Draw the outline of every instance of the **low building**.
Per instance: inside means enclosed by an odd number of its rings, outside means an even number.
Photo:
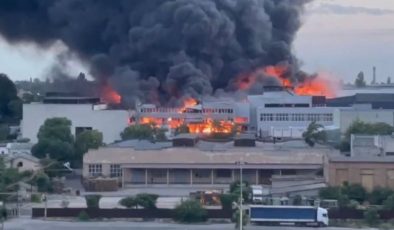
[[[334,126],[339,127],[341,134],[344,134],[351,124],[357,120],[368,123],[375,123],[382,122],[392,126],[394,126],[394,109],[373,109],[370,104],[358,104],[348,108],[339,108],[335,109],[334,116]]]
[[[356,94],[351,96],[347,96],[328,99],[326,101],[327,106],[334,107],[350,107],[359,104],[370,104],[373,109],[394,109],[394,94],[388,93],[358,93]]]
[[[364,156],[394,156],[394,135],[359,135],[351,134],[351,157]]]
[[[29,154],[22,153],[18,153],[16,154],[8,155],[5,159],[6,166],[17,169],[21,172],[26,171],[36,171],[41,169],[41,165],[39,159]]]
[[[331,149],[307,148],[286,148],[272,145],[253,147],[234,147],[234,143],[219,144],[199,146],[195,147],[170,147],[161,149],[137,150],[133,148],[121,148],[107,147],[91,150],[83,156],[83,178],[106,177],[117,177],[123,186],[163,184],[162,185],[184,184],[189,185],[227,185],[234,181],[239,180],[240,174],[240,165],[236,163],[242,161],[243,179],[253,184],[270,184],[272,175],[318,175],[322,173],[324,156],[329,153]]]
[[[328,175],[327,176],[329,185],[334,186],[339,186],[346,182],[352,184],[360,184],[369,191],[376,187],[386,187],[394,189],[394,157],[392,156],[381,157],[377,156],[362,156],[356,157],[336,156],[330,158],[327,165],[328,169]]]
[[[7,155],[9,152],[7,147],[7,143],[0,143],[0,155]]]

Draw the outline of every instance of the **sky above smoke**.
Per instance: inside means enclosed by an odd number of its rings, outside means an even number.
[[[119,91],[127,93],[131,90],[137,93],[130,98],[145,96],[151,100],[155,100],[163,93],[172,97],[178,97],[184,93],[191,94],[200,94],[209,93],[216,88],[226,88],[231,80],[238,73],[262,64],[274,64],[279,60],[294,61],[287,47],[276,55],[266,53],[275,41],[286,40],[285,44],[290,44],[299,25],[298,21],[288,30],[290,37],[272,38],[273,33],[269,26],[274,17],[263,6],[263,13],[259,12],[247,11],[247,5],[257,1],[245,1],[245,6],[235,7],[229,4],[236,1],[216,1],[216,13],[209,5],[214,1],[176,1],[180,6],[168,6],[163,9],[157,7],[158,1],[153,1],[141,8],[135,9],[136,13],[131,19],[138,27],[128,33],[126,38],[122,37],[124,22],[123,16],[109,6],[101,15],[95,13],[99,6],[78,13],[77,1],[58,1],[59,6],[53,8],[51,15],[53,24],[62,29],[53,30],[50,26],[42,31],[45,35],[37,34],[33,28],[20,38],[11,30],[9,38],[28,40],[26,36],[34,36],[35,40],[47,45],[47,41],[59,36],[65,39],[65,44],[76,50],[84,49],[81,53],[82,64],[77,60],[66,63],[73,68],[65,68],[72,75],[77,75],[84,63],[98,63],[94,69],[98,78],[107,78],[101,73],[113,73],[116,77],[109,80]],[[394,6],[391,0],[349,0],[345,1],[333,0],[317,0],[307,5],[306,14],[301,18],[304,24],[298,32],[293,47],[294,53],[303,64],[303,68],[312,72],[322,70],[330,72],[343,79],[350,81],[358,71],[364,70],[368,75],[374,64],[378,69],[378,80],[382,81],[393,72],[389,57],[394,50],[393,41],[394,35],[390,23],[393,19]],[[56,59],[54,54],[66,51],[64,44],[58,43],[50,48],[50,52],[37,49],[31,43],[18,43],[17,48],[0,41],[0,69],[14,78],[37,77],[44,74]],[[97,28],[93,27],[86,31],[84,25],[98,24],[114,13],[118,17],[110,17],[114,20],[99,36],[95,36]],[[177,19],[168,19],[165,15],[169,14],[174,15],[174,9],[179,9],[184,2],[195,2],[190,12],[180,13]],[[171,33],[156,25],[163,20],[173,27],[181,26],[182,39],[176,33]],[[232,18],[236,11],[244,7],[244,11],[239,18]],[[157,49],[155,45],[161,38],[166,46]],[[241,36],[236,34],[237,28],[243,28],[242,35],[246,34],[251,36]],[[241,51],[232,42],[228,37],[235,37]],[[132,42],[132,46],[123,46],[124,39]],[[108,48],[111,40],[117,40],[116,46]],[[141,18],[139,14],[148,10],[150,14]],[[83,39],[76,41],[77,35],[83,33]],[[43,27],[43,21],[31,21]],[[198,23],[193,24],[194,19],[200,19]],[[166,85],[157,91],[158,85]],[[128,80],[134,84],[123,84]],[[42,3],[48,3],[53,1],[38,1]],[[190,47],[185,50],[178,47]],[[65,12],[62,7],[69,8]]]

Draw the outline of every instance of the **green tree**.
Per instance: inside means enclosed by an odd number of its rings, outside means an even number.
[[[86,195],[85,197],[86,201],[86,204],[88,208],[99,208],[99,202],[101,198],[101,195]]]
[[[57,117],[59,118],[53,118],[47,119],[44,123],[40,128],[37,136],[39,141],[42,140],[46,139],[59,140],[63,142],[72,143],[73,143],[73,136],[71,132],[71,121],[66,118],[61,118]]]
[[[341,195],[341,191],[340,187],[336,187],[330,186],[329,187],[323,188],[319,190],[319,197],[322,199],[326,199],[330,200],[331,199],[338,200]]]
[[[123,198],[119,201],[119,203],[120,205],[127,208],[134,208],[138,207],[138,203],[136,199],[134,198],[136,197],[132,197],[131,196]]]
[[[249,182],[245,181],[243,181],[242,186],[242,195],[244,202],[250,202],[252,197],[252,189],[250,186]],[[236,181],[230,184],[230,193],[237,196],[237,200],[239,200],[240,194],[240,181]]]
[[[222,194],[220,197],[220,199],[223,211],[224,210],[232,210],[233,208],[233,203],[237,201],[238,196],[234,194]]]
[[[90,149],[97,149],[101,146],[103,145],[103,137],[102,133],[96,130],[86,130],[78,135],[77,137],[76,135],[75,146],[75,150],[76,156],[78,161],[81,162],[82,160],[83,155]]]
[[[138,205],[146,209],[156,209],[156,202],[159,196],[155,194],[142,193],[136,195],[135,199]]]
[[[121,134],[121,136],[122,140],[137,139],[147,139],[152,140],[153,138],[154,133],[154,129],[152,125],[148,124],[142,124],[140,125],[136,124],[138,125],[133,125],[126,128],[124,130]]]
[[[18,98],[15,99],[10,101],[7,105],[10,116],[12,116],[13,120],[15,120],[19,121],[22,117],[22,113],[23,101]]]
[[[371,207],[367,209],[364,214],[364,219],[366,223],[370,226],[376,226],[380,223],[379,222],[380,217],[378,212],[376,208],[373,208]]]
[[[0,73],[0,122],[2,118],[3,117],[7,117],[12,116],[12,112],[10,111],[8,106],[10,102],[17,99],[17,90],[13,82],[9,79],[7,75]]]
[[[344,184],[341,189],[342,194],[347,196],[350,200],[355,200],[361,203],[365,201],[367,197],[367,193],[364,187],[359,184]]]
[[[36,175],[34,179],[34,184],[37,186],[38,192],[47,192],[51,190],[51,183],[49,177],[44,173],[40,173]]]
[[[358,120],[356,120],[349,126],[345,133],[344,138],[341,142],[340,146],[340,150],[343,151],[349,151],[350,149],[350,140],[351,134],[355,134],[376,135],[390,135],[394,132],[394,128],[388,124],[382,122],[374,123],[368,123]]]
[[[310,123],[306,131],[303,133],[303,137],[306,143],[311,147],[313,147],[316,143],[320,143],[321,144],[326,142],[327,136],[326,138],[326,133],[324,130],[324,126],[323,126],[320,124],[318,124],[314,121]]]
[[[238,208],[233,214],[232,221],[235,222],[235,229],[239,229],[240,225],[240,211]],[[243,230],[245,225],[246,226],[248,221],[248,217],[245,211],[243,211],[242,214],[242,228]]]
[[[4,124],[0,124],[0,141],[5,140],[8,138],[9,133],[9,129],[8,125]]]
[[[374,188],[374,189],[369,195],[369,200],[370,204],[375,205],[382,205],[383,203],[389,196],[394,195],[394,191],[388,188],[382,187],[376,187],[378,188]]]
[[[65,118],[51,118],[46,120],[39,130],[38,137],[38,143],[32,147],[32,151],[33,155],[39,158],[44,158],[49,154],[50,158],[61,161],[71,161],[74,156],[74,140],[73,136],[71,132],[71,121]]]
[[[387,199],[384,200],[383,203],[382,203],[385,210],[394,210],[394,194],[393,194],[389,196],[388,195]]]
[[[355,86],[361,88],[361,87],[365,87],[366,85],[366,83],[364,78],[364,74],[362,71],[359,73],[358,74],[355,81]]]
[[[205,222],[207,219],[207,213],[206,211],[201,205],[198,201],[192,200],[187,200],[180,203],[175,209],[175,219],[180,222],[187,223]]]

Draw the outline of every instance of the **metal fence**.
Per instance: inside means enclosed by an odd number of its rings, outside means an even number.
[[[83,210],[91,218],[133,218],[152,219],[159,218],[157,219],[174,218],[175,216],[175,209],[97,209],[75,208],[47,208],[47,217],[62,218],[60,217],[70,218],[74,218],[78,217]],[[213,210],[207,209],[208,218],[212,218],[229,219],[233,216],[231,211],[218,209]],[[32,208],[32,218],[37,218],[44,217],[45,213],[45,208]]]

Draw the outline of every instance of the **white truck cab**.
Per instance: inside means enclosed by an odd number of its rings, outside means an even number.
[[[326,209],[319,207],[317,209],[317,221],[318,223],[322,223],[324,226],[328,226],[329,222],[328,212],[327,209]]]

